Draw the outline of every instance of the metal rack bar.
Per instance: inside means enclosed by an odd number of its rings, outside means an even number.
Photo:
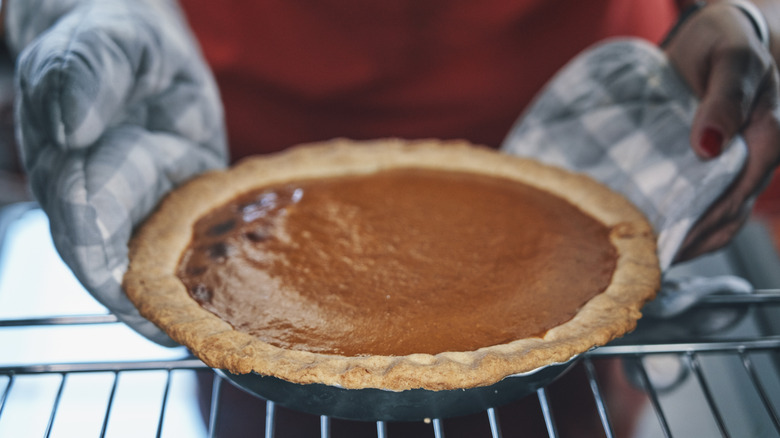
[[[385,438],[387,435],[387,430],[386,425],[384,421],[377,421],[376,423],[377,437],[380,438]]]
[[[720,295],[715,294],[701,297],[697,304],[700,305],[713,305],[748,304],[764,304],[768,305],[773,304],[780,304],[780,289],[760,289],[762,290],[757,290],[753,293],[746,294]]]
[[[500,430],[499,420],[494,408],[488,408],[487,411],[488,419],[492,438],[502,438],[501,429]]]
[[[157,370],[184,369],[209,369],[206,365],[198,359],[190,358],[183,358],[174,360],[130,361],[102,362],[69,363],[47,364],[36,364],[0,367],[0,375],[18,374],[16,375],[35,374],[66,373],[97,372],[113,372],[126,371]]]
[[[160,412],[157,431],[156,438],[161,438],[163,429],[165,415],[167,407],[172,377],[172,372],[170,369],[166,371],[166,381],[163,396],[162,404]]]
[[[330,438],[330,418],[329,416],[321,415],[320,418],[320,429],[321,433],[320,434],[321,438]]]
[[[548,399],[546,390],[543,388],[539,388],[537,391],[537,396],[540,403],[541,408],[548,434],[550,438],[557,438],[558,434],[556,426],[554,420],[553,415]]]
[[[629,359],[639,375],[641,383],[645,392],[648,396],[658,419],[665,437],[671,438],[671,429],[664,413],[663,412],[658,395],[650,380],[646,370],[642,362],[642,357],[639,355],[635,355]]]
[[[62,396],[64,390],[66,379],[67,374],[62,374],[61,378],[50,415],[47,423],[44,435],[46,438],[50,437],[56,416]]]
[[[63,325],[98,324],[120,323],[116,316],[112,314],[100,314],[96,315],[79,315],[67,316],[45,317],[28,318],[20,319],[10,319],[0,320],[0,328],[5,327],[31,327],[40,326]]]
[[[722,415],[718,407],[709,384],[708,384],[704,375],[701,369],[701,365],[696,354],[692,352],[688,352],[686,355],[688,366],[694,373],[701,388],[715,420],[722,437],[730,437]]]
[[[59,325],[98,324],[104,324],[119,323],[120,321],[114,314],[86,314],[84,315],[49,316],[15,319],[4,319],[0,320],[0,327],[40,326]],[[753,293],[745,294],[719,295],[715,294],[701,297],[696,305],[735,305],[758,304],[776,304],[780,305],[780,289],[756,289]]]
[[[761,383],[750,356],[744,351],[739,351],[738,353],[742,363],[750,378],[752,383],[758,394],[769,416],[772,421],[776,431],[780,434],[780,419],[776,411],[763,386]]]
[[[592,361],[589,357],[585,357],[583,361],[590,387],[593,394],[599,416],[607,438],[614,438],[614,433],[608,414],[605,403],[600,390],[596,374],[595,367]]]
[[[445,437],[443,427],[443,425],[440,419],[433,419],[432,423],[433,425],[433,429],[435,438],[443,438]]]
[[[275,433],[275,422],[276,404],[272,401],[268,400],[266,403],[266,414],[265,433],[265,437],[269,438],[273,438]]]
[[[0,419],[2,416],[3,412],[6,405],[6,401],[9,394],[14,383],[15,377],[15,373],[8,373],[9,380],[7,385],[5,389],[1,395],[0,393]]]
[[[212,391],[211,406],[209,418],[209,424],[208,429],[210,438],[216,438],[219,424],[219,414],[221,407],[220,399],[221,389],[223,382],[223,378],[215,374],[212,386]]]
[[[112,388],[111,389],[101,428],[100,437],[104,437],[107,433],[108,423],[113,406],[114,400],[118,385],[118,372],[114,371],[113,374]]]
[[[50,316],[16,319],[6,319],[0,320],[0,327],[38,326],[59,325],[96,324],[102,324],[119,323],[120,321],[114,314],[86,314],[84,315]],[[760,304],[780,304],[780,288],[776,289],[756,289],[753,293],[743,294],[730,294],[719,295],[715,294],[701,297],[696,305],[731,305]]]
[[[723,341],[693,342],[684,342],[649,344],[606,345],[587,352],[586,356],[594,357],[635,355],[640,354],[679,353],[686,353],[690,351],[701,352],[733,352],[741,349],[745,351],[776,350],[780,349],[780,335],[765,336],[760,339],[738,339]]]

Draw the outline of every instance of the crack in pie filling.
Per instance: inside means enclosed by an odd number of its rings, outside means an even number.
[[[247,159],[227,171],[205,174],[171,193],[132,241],[125,290],[142,313],[211,366],[237,373],[255,372],[299,383],[323,383],[352,388],[412,389],[451,389],[487,385],[511,375],[565,360],[634,329],[642,304],[655,295],[660,277],[651,227],[629,202],[588,178],[461,142],[383,140],[367,142],[340,140],[295,148],[280,154]]]

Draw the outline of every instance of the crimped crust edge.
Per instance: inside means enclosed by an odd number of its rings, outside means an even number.
[[[510,375],[527,372],[555,363],[560,363],[633,330],[643,304],[654,297],[659,287],[660,275],[653,231],[641,213],[627,200],[586,176],[569,172],[460,141],[382,139],[358,142],[345,139],[299,146],[278,154],[249,158],[224,171],[214,171],[193,179],[168,195],[130,241],[129,263],[123,284],[128,296],[141,313],[210,366],[239,374],[254,372],[277,377],[295,383],[319,383],[353,389],[374,388],[396,391],[417,388],[433,390],[462,389],[492,384]],[[410,166],[476,172],[515,179],[562,197],[612,229],[610,238],[618,253],[617,267],[608,288],[585,304],[573,319],[548,331],[543,338],[523,339],[470,352],[448,352],[432,355],[347,357],[283,349],[266,343],[236,330],[195,302],[175,275],[180,256],[189,243],[193,223],[206,212],[255,187],[304,178],[323,177],[348,173],[369,173],[385,168]]]

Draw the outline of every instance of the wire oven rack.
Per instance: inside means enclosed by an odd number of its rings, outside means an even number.
[[[748,278],[756,288],[753,293],[737,295],[710,295],[679,317],[661,320],[642,319],[634,333],[583,355],[574,367],[552,383],[519,401],[468,416],[411,423],[358,422],[300,413],[239,391],[182,348],[159,352],[99,306],[63,306],[28,317],[6,316],[8,300],[36,301],[25,308],[39,310],[45,299],[33,298],[33,288],[63,296],[68,285],[53,279],[56,268],[32,266],[32,274],[12,275],[21,264],[43,266],[53,250],[32,245],[30,237],[47,233],[45,221],[32,205],[20,205],[0,217],[0,262],[6,262],[0,276],[0,288],[7,293],[0,297],[0,438],[51,437],[197,437],[258,436],[282,438],[292,436],[351,437],[540,437],[780,437],[780,288],[780,260],[763,233],[748,239],[737,239],[727,263],[718,263],[694,275],[733,274]],[[30,234],[6,232],[9,224],[28,214],[36,224]],[[9,237],[18,237],[27,253],[8,256],[7,247],[21,248]],[[65,304],[85,294],[81,289],[64,300]],[[20,351],[39,353],[47,353],[21,357]],[[73,353],[74,346],[89,344]],[[22,277],[14,284],[10,277]]]
[[[605,368],[618,363],[630,382],[634,392],[642,394],[655,416],[655,433],[647,436],[677,436],[676,426],[670,416],[676,415],[665,404],[671,388],[683,381],[693,382],[708,415],[713,436],[780,436],[780,383],[779,379],[780,335],[771,334],[746,338],[724,336],[656,342],[645,339],[637,343],[630,336],[622,342],[601,347],[585,354],[573,373],[588,386],[590,402],[582,404],[582,410],[597,419],[600,426],[592,436],[622,436],[616,430],[621,399],[613,400],[604,385]],[[108,373],[112,376],[110,393],[106,398],[97,436],[108,436],[110,421],[120,407],[116,400],[119,375],[156,370],[166,373],[160,383],[163,399],[156,408],[156,426],[153,436],[165,436],[173,401],[170,395],[174,373],[185,372],[213,375],[204,364],[190,355],[179,358],[163,360],[21,364],[0,367],[0,423],[11,413],[18,380],[28,376],[57,376],[58,381],[53,399],[49,401],[43,436],[56,436],[56,425],[66,410],[66,388],[75,375]],[[728,379],[740,382],[741,396],[755,401],[748,422],[757,428],[747,435],[726,404],[718,396],[723,382],[706,364],[712,357],[740,364],[728,372]],[[707,312],[713,313],[720,309],[743,312],[780,305],[780,291],[764,290],[745,296],[711,296],[699,305]],[[546,437],[565,436],[559,431],[570,413],[558,414],[554,397],[559,396],[555,381],[549,388],[540,388],[532,398]],[[113,315],[80,315],[69,317],[0,320],[0,329],[83,325],[98,326],[118,323]],[[511,407],[489,409],[468,419],[482,425],[485,437],[519,436],[510,427],[515,421],[504,422],[505,417],[515,417]],[[221,377],[215,376],[211,385],[210,406],[203,418],[207,437],[222,436],[221,428],[224,394],[228,386]],[[262,429],[255,436],[287,436],[277,420],[284,408],[265,400]],[[457,436],[458,429],[448,430],[449,419],[432,419],[417,427],[425,437]],[[321,416],[317,430],[321,437],[337,436],[339,419]],[[370,427],[372,434],[380,438],[392,436],[394,425],[379,421]],[[664,364],[674,364],[671,381],[668,370],[659,374],[657,367]]]

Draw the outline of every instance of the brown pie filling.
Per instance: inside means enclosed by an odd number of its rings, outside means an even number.
[[[393,169],[372,174],[308,180],[259,189],[242,195],[198,220],[191,243],[180,261],[178,275],[196,301],[232,326],[270,344],[289,349],[354,356],[470,351],[538,335],[571,319],[582,305],[609,286],[618,254],[608,238],[611,230],[560,198],[518,182],[489,176],[438,170]]]

